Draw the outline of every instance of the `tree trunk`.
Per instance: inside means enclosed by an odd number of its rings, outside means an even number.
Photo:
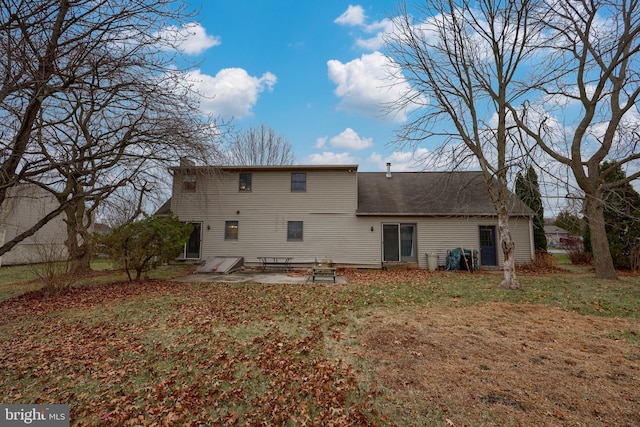
[[[504,280],[502,281],[500,286],[507,289],[521,289],[521,285],[517,279],[516,274],[514,250],[515,252],[515,243],[513,242],[509,228],[508,221],[509,216],[508,213],[498,213],[498,228],[502,250],[504,258],[503,268],[504,274]]]
[[[595,265],[595,277],[598,279],[605,279],[616,280],[618,279],[611,254],[606,232],[604,217],[604,205],[601,197],[595,197],[587,195],[585,202],[585,212],[588,219],[591,246]]]
[[[85,273],[91,270],[90,262],[91,260],[91,254],[89,238],[84,221],[85,217],[85,210],[84,201],[81,199],[71,204],[66,210],[67,234],[67,239],[65,242],[68,251],[69,269],[69,273],[74,274],[78,274]]]
[[[72,274],[79,274],[87,272],[91,270],[91,266],[90,264],[91,258],[89,249],[87,244],[84,243],[79,245],[73,255],[74,256],[70,256],[69,265],[69,272]]]

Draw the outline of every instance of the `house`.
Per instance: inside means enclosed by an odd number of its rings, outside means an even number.
[[[105,235],[109,234],[113,232],[113,228],[107,224],[101,223],[94,223],[92,229],[93,229],[93,233],[97,235]]]
[[[561,228],[554,225],[545,225],[544,229],[547,240],[548,246],[553,247],[557,247],[562,245],[561,241],[570,237],[570,233],[566,230]]]
[[[8,196],[0,209],[0,245],[13,240],[16,236],[25,231],[50,212],[56,209],[58,202],[52,194],[37,186],[24,184],[15,186],[9,190]],[[66,226],[63,213],[50,221],[35,233],[23,240],[9,251],[0,257],[0,265],[27,264],[67,259],[67,251],[64,242],[66,238]]]
[[[260,257],[290,257],[293,264],[307,265],[317,259],[330,259],[339,266],[381,268],[391,264],[429,268],[428,253],[443,266],[448,250],[460,247],[479,250],[481,267],[499,267],[504,259],[498,248],[497,217],[480,172],[360,172],[357,165],[312,165],[199,167],[184,161],[181,166],[172,168],[173,182],[170,210],[182,220],[194,224],[194,230],[181,258],[188,260],[203,260],[214,256],[243,257],[246,265],[258,264]],[[534,255],[532,232],[532,211],[513,194],[509,226],[516,246],[515,255],[517,263],[530,263]]]

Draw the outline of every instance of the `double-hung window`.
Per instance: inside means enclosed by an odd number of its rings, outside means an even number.
[[[238,233],[239,225],[238,221],[226,221],[225,224],[225,240],[238,240]]]
[[[291,176],[291,190],[292,192],[296,191],[305,192],[306,190],[306,173],[302,172],[304,173],[292,173]]]
[[[240,173],[239,176],[239,191],[244,192],[250,192],[252,189],[252,174],[250,173]]]
[[[288,221],[287,226],[287,241],[303,241],[303,221]]]
[[[185,171],[184,173],[183,171],[182,182],[182,188],[183,192],[195,192],[196,190],[196,176],[195,172],[189,172]]]

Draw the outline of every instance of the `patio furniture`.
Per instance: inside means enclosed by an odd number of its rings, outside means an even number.
[[[315,282],[316,278],[329,278],[333,279],[334,284],[336,281],[336,268],[334,267],[315,266],[315,264],[312,268],[312,282]]]
[[[287,271],[291,271],[291,263],[292,257],[258,257],[262,264],[262,269],[265,270],[268,268],[274,268],[283,269]]]

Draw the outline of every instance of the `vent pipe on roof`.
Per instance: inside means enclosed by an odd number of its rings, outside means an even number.
[[[391,170],[391,163],[390,162],[386,163],[387,168],[386,177],[386,178],[390,178],[392,177]]]

